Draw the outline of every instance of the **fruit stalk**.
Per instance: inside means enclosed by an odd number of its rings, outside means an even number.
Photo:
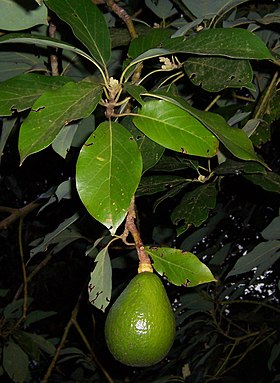
[[[148,255],[145,250],[140,234],[135,223],[136,216],[135,207],[135,201],[134,196],[133,196],[127,215],[125,227],[128,232],[130,232],[134,240],[135,245],[139,261],[138,273],[145,272],[145,271],[152,272],[153,272],[151,261]]]

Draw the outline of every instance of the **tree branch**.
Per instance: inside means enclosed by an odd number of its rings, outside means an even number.
[[[0,206],[0,212],[7,212],[11,214],[0,222],[0,230],[8,229],[6,228],[16,221],[21,218],[23,218],[31,212],[36,209],[42,205],[42,202],[38,200],[34,200],[27,205],[19,209],[2,206]]]
[[[135,203],[134,196],[131,201],[131,202],[126,220],[125,227],[125,233],[126,233],[130,232],[134,240],[136,249],[138,255],[139,261],[138,273],[145,272],[143,271],[153,272],[153,267],[152,269],[151,261],[148,255],[145,250],[140,234],[136,226],[135,221],[136,216],[135,207]]]

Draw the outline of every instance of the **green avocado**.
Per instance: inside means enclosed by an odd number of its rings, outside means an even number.
[[[168,353],[173,343],[176,329],[174,315],[167,295],[164,287],[159,277],[151,272],[143,272],[134,277],[112,306],[106,319],[105,326],[105,337],[108,348],[114,357],[122,363],[130,366],[141,367],[153,365],[162,360]]]

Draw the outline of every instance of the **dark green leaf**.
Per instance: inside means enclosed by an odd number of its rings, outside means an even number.
[[[34,0],[25,0],[24,2],[20,2],[12,0],[1,0],[0,25],[0,29],[8,31],[16,31],[21,30],[28,29],[34,26],[42,24],[48,25],[47,14],[47,9],[45,5],[39,6],[34,3]]]
[[[266,171],[264,167],[260,164],[256,162],[239,161],[231,160],[233,159],[228,159],[215,168],[215,173],[219,175],[233,174],[238,175],[242,173],[257,173],[266,174]]]
[[[193,310],[197,312],[201,311],[202,312],[208,311],[212,309],[213,307],[213,303],[210,299],[206,294],[200,294],[199,292],[187,290],[185,294],[181,295],[180,300],[184,308],[188,310]]]
[[[156,165],[162,156],[164,152],[165,148],[154,141],[150,139],[146,136],[139,130],[135,126],[132,122],[132,120],[128,117],[123,120],[123,124],[131,133],[137,143],[140,150],[142,156],[143,166],[143,173]]]
[[[134,139],[128,131],[122,125],[112,122],[102,122],[86,142],[81,151],[77,163],[77,189],[82,201],[91,215],[109,229],[113,235],[124,219],[127,213],[132,197],[138,186],[142,171],[142,161],[140,152]]]
[[[92,62],[95,63],[94,59],[89,55],[81,50],[72,45],[53,38],[49,38],[41,35],[22,33],[11,33],[0,37],[0,44],[12,43],[23,44],[35,44],[39,46],[48,47],[52,47],[64,49],[71,51],[78,54],[83,57]]]
[[[55,244],[59,242],[59,235],[63,232],[79,218],[79,217],[78,213],[74,213],[71,217],[67,218],[54,230],[50,233],[46,234],[44,238],[39,238],[39,244],[37,240],[35,244],[31,243],[28,245],[36,245],[35,246],[30,252],[30,258],[31,258],[35,255],[41,252],[45,252],[47,249],[51,244]]]
[[[46,311],[40,310],[36,310],[31,312],[27,315],[27,317],[25,321],[25,326],[29,326],[32,324],[49,317],[57,314],[57,312],[53,311]]]
[[[26,382],[27,375],[29,370],[28,366],[29,362],[27,354],[25,353],[19,345],[15,343],[10,339],[9,342],[4,346],[3,351],[3,367],[6,372],[13,382],[22,383]]]
[[[263,189],[267,191],[276,193],[280,194],[280,175],[274,172],[267,172],[264,174],[248,174],[244,175],[244,177],[254,184],[259,186],[263,188]]]
[[[102,13],[93,2],[86,0],[45,0],[46,5],[50,8],[63,20],[70,25],[75,35],[88,49],[94,59],[104,67],[110,58],[111,50],[111,45],[109,31]]]
[[[10,118],[8,119],[3,119],[2,122],[2,131],[0,137],[0,164],[3,157],[3,154],[4,148],[9,137],[9,136],[13,129],[16,121],[18,119],[14,118]]]
[[[208,267],[204,264],[193,254],[189,252],[184,252],[178,249],[161,247],[155,248],[145,247],[146,251],[153,260],[153,266],[158,273],[167,277],[171,283],[179,286],[184,285],[192,287],[204,283],[216,281]]]
[[[11,116],[14,109],[20,112],[31,107],[37,98],[43,94],[46,90],[56,90],[71,80],[70,78],[59,76],[58,77],[44,76],[35,73],[23,74],[0,83],[0,115],[5,116]]]
[[[52,355],[54,354],[56,349],[54,345],[48,340],[43,337],[43,336],[33,333],[29,333],[25,331],[18,330],[15,334],[14,337],[22,348],[32,357],[35,359],[39,359],[42,350],[43,351],[47,353],[47,354]]]
[[[216,205],[216,196],[217,192],[215,184],[210,183],[199,186],[192,191],[185,194],[180,203],[172,212],[171,215],[172,222],[177,225],[182,221],[184,222],[183,228],[184,229],[180,228],[180,234],[184,231],[191,225],[199,226],[207,219],[210,209],[213,209]]]
[[[171,199],[175,197],[186,185],[186,183],[182,183],[168,190],[155,201],[153,208],[153,212],[155,212],[159,205],[167,199]]]
[[[272,221],[261,233],[262,237],[267,240],[280,240],[280,217],[278,216],[279,217],[275,217]]]
[[[100,100],[102,90],[100,85],[87,82],[74,83],[70,82],[59,89],[45,92],[32,106],[32,110],[21,126],[19,140],[19,149],[22,161],[29,155],[37,152],[45,148],[50,145],[63,127],[71,121],[87,117],[91,114]]]
[[[255,89],[254,85],[252,84],[253,74],[249,60],[240,60],[221,57],[192,57],[186,60],[184,67],[186,72],[192,81],[196,86],[200,86],[204,89],[210,92],[217,92],[223,89],[230,88],[239,88],[243,87],[254,91]]]
[[[234,276],[240,274],[246,273],[252,271],[252,269],[257,268],[256,274],[261,275],[265,271],[271,267],[280,257],[280,241],[276,240],[272,240],[267,242],[263,242],[257,245],[252,251],[238,259],[232,270],[228,273],[227,277]]]
[[[164,191],[167,191],[176,186],[181,184],[186,183],[186,179],[182,177],[173,175],[153,175],[155,176],[150,176],[142,177],[141,181],[137,190],[137,194],[138,196],[145,195],[149,195]]]
[[[78,123],[71,123],[68,125],[63,127],[56,137],[52,143],[52,147],[55,152],[65,159],[69,151],[74,137],[77,131],[78,127]]]
[[[161,158],[154,168],[155,171],[166,172],[173,172],[186,169],[195,169],[195,171],[198,167],[198,161],[191,160],[186,158],[175,157],[167,156],[163,155]]]
[[[195,118],[185,111],[175,105],[162,100],[154,101],[146,102],[140,110],[137,116],[132,119],[137,128],[154,141],[167,148],[190,155],[194,155],[206,157],[213,157],[217,152],[218,142],[214,136]]]
[[[128,52],[128,56],[134,59],[136,57],[152,48],[157,48],[161,47],[162,42],[170,36],[172,32],[172,30],[165,29],[159,28],[150,28],[150,30],[146,33],[132,40],[130,44]]]
[[[144,102],[141,98],[141,93],[142,95],[145,91],[145,89],[143,86],[139,85],[132,84],[128,82],[127,81],[124,85],[124,90],[129,93],[129,95],[133,97],[134,98],[139,102],[139,104],[143,105],[144,103]]]
[[[239,5],[248,1],[249,0],[217,0],[203,1],[183,0],[184,5],[191,11],[194,16],[198,17],[202,17],[206,19],[215,17],[219,13],[228,11],[233,8],[237,7]]]
[[[274,58],[262,40],[253,33],[247,30],[239,28],[216,28],[201,31],[189,37],[178,37],[166,40],[162,45],[163,48],[173,52],[178,52],[202,55],[219,56],[223,56],[242,59],[255,59],[259,60],[263,59],[274,60]]]
[[[164,20],[172,16],[177,13],[177,11],[174,7],[172,2],[168,0],[159,0],[156,2],[151,1],[153,0],[145,0],[145,2],[146,6],[150,8],[152,12],[153,12],[160,18]]]
[[[3,48],[5,47],[1,47],[0,54],[0,81],[4,81],[8,79],[23,73],[26,73],[32,70],[37,70],[43,72],[48,72],[45,63],[46,57],[44,57],[43,53],[38,57],[29,49],[32,52],[28,52],[27,49],[21,51],[20,47],[17,47],[17,51],[8,51],[10,50],[4,51]]]
[[[89,302],[99,309],[104,311],[110,302],[111,297],[112,281],[112,272],[110,258],[108,252],[108,246],[99,252],[95,260],[96,264],[94,269],[91,274],[90,281],[88,285],[89,298]]]

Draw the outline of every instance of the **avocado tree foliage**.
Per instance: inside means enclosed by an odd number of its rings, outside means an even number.
[[[262,147],[271,139],[273,122],[279,118],[279,74],[279,35],[273,27],[279,23],[277,4],[269,4],[267,8],[250,9],[246,1],[193,1],[146,0],[145,5],[131,2],[58,0],[30,1],[24,5],[11,0],[1,3],[0,36],[0,115],[2,119],[1,148],[3,152],[11,137],[18,131],[19,166],[50,148],[66,161],[70,159],[75,169],[72,177],[56,185],[19,210],[1,209],[11,214],[1,222],[1,229],[7,229],[11,223],[20,218],[20,252],[24,278],[22,299],[20,290],[2,312],[4,322],[1,326],[3,368],[0,372],[16,382],[32,381],[29,361],[39,359],[42,351],[49,355],[53,362],[43,378],[47,381],[61,355],[61,347],[38,334],[25,331],[21,328],[53,314],[53,312],[29,311],[27,287],[29,282],[26,272],[36,257],[56,254],[79,239],[87,243],[85,253],[95,260],[88,282],[89,301],[98,309],[105,310],[111,300],[112,272],[110,250],[117,242],[126,250],[136,248],[141,268],[152,260],[153,268],[173,285],[198,288],[182,294],[177,319],[179,328],[178,343],[169,366],[161,370],[162,383],[173,367],[180,381],[189,378],[193,382],[227,379],[228,370],[242,362],[246,354],[260,345],[269,348],[267,372],[273,375],[280,348],[274,327],[240,332],[239,324],[231,325],[227,300],[234,305],[245,289],[238,278],[228,285],[216,282],[255,271],[250,281],[250,286],[279,260],[280,237],[277,218],[261,232],[264,240],[236,262],[219,269],[229,256],[231,243],[213,249],[210,262],[206,265],[203,258],[190,252],[196,242],[212,231],[224,218],[227,213],[218,202],[226,180],[236,175],[276,196],[280,191],[280,177],[262,154]],[[87,214],[102,226],[89,238],[75,229],[81,217],[81,206],[69,217],[57,221],[53,230],[27,244],[30,253],[24,261],[22,232],[24,225],[23,217],[35,209],[39,210],[39,215],[66,199],[80,200]],[[169,218],[180,246],[176,249],[169,243],[161,246],[160,236],[155,235],[156,247],[143,243],[136,204],[144,199],[153,201],[153,210],[148,212],[151,217],[164,203],[169,203]],[[196,335],[188,346],[183,342],[190,328],[199,332],[200,321],[204,321],[202,335]],[[87,363],[83,358],[84,369],[97,379],[96,363]],[[83,351],[76,349],[64,354],[82,361]],[[279,316],[279,311],[266,303],[261,307]],[[70,321],[80,330],[74,309]],[[200,285],[214,281],[213,291]],[[156,366],[149,373],[159,377]],[[17,368],[13,362],[14,355],[20,362]],[[192,348],[200,349],[192,359]],[[104,378],[112,379],[103,367]],[[147,381],[143,372],[138,381]],[[223,335],[228,342],[226,347],[221,339]],[[74,147],[77,155],[69,156]],[[139,11],[141,18],[131,16]],[[223,354],[217,363],[217,353]],[[140,229],[135,225],[138,217]],[[213,332],[212,340],[207,337]]]

